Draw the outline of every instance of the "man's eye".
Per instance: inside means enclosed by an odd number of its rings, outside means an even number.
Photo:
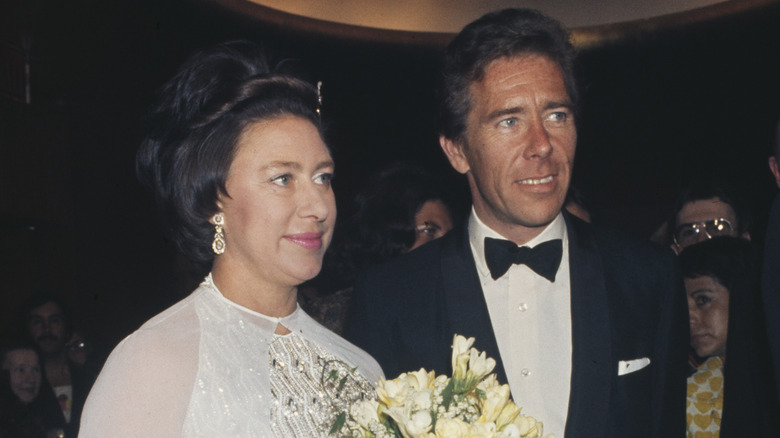
[[[547,117],[549,121],[558,122],[562,122],[568,119],[568,115],[566,112],[562,111],[551,112]]]
[[[291,181],[292,180],[292,176],[288,174],[284,174],[271,178],[271,182],[280,186],[284,186],[288,185]]]
[[[330,173],[325,172],[317,174],[316,174],[313,179],[315,183],[324,185],[329,186],[332,181],[334,176],[333,173]]]
[[[512,118],[508,118],[500,121],[498,125],[502,127],[512,127],[516,125],[517,123],[517,119],[513,117]]]

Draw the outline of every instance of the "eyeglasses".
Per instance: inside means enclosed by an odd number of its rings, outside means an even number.
[[[734,230],[731,223],[727,220],[723,218],[718,218],[700,222],[683,224],[678,227],[674,234],[674,243],[680,247],[684,247],[696,243],[701,240],[702,232],[709,239],[718,236],[724,236],[733,235]]]

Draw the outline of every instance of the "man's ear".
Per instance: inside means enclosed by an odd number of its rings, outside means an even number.
[[[772,173],[776,181],[777,186],[780,188],[780,169],[778,165],[778,162],[775,156],[770,156],[768,162],[769,160],[769,166]]]
[[[439,138],[440,145],[453,168],[461,174],[465,174],[470,170],[470,166],[468,160],[463,152],[463,147],[461,142],[455,141],[445,137],[442,134]]]

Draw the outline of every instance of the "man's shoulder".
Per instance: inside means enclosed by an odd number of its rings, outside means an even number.
[[[581,239],[583,234],[592,238],[598,250],[605,259],[643,260],[655,259],[671,261],[676,257],[670,248],[645,240],[640,239],[620,230],[595,224],[589,224],[575,218],[572,222],[572,229]]]

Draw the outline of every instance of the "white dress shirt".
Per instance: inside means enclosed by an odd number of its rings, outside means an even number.
[[[539,235],[524,245],[532,248],[541,243],[555,239],[562,239],[563,247],[561,263],[553,283],[539,275],[523,264],[513,265],[506,274],[496,280],[492,278],[485,262],[484,249],[484,237],[507,239],[482,223],[473,208],[468,223],[470,243],[498,346],[511,390],[513,399],[525,415],[529,415],[543,422],[545,434],[552,433],[559,438],[563,438],[568,409],[572,363],[572,332],[570,294],[569,252],[568,237],[563,217],[560,213]]]

